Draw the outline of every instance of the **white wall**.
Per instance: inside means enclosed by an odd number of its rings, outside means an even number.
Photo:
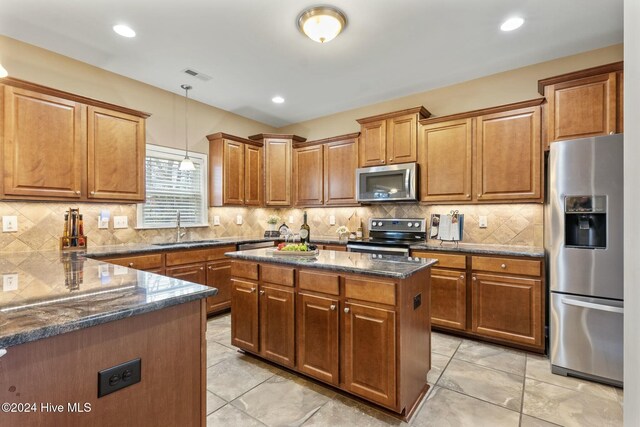
[[[640,261],[640,222],[637,216],[640,211],[640,196],[637,189],[640,181],[640,124],[638,118],[640,114],[640,33],[640,2],[636,0],[624,0],[624,40],[625,80],[624,92],[625,138],[624,188],[625,206],[625,217],[624,224],[626,237],[624,246],[625,297],[624,370],[624,425],[630,427],[640,426]]]

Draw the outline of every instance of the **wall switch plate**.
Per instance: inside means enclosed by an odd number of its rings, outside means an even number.
[[[238,225],[242,225],[243,223],[243,219],[242,215],[237,215],[236,218],[236,224]]]
[[[18,274],[16,273],[9,273],[7,274],[3,274],[3,291],[6,292],[14,291],[18,290]]]
[[[18,225],[17,216],[2,216],[3,232],[17,232],[18,230]]]
[[[289,218],[289,223],[290,225],[293,224],[294,220],[294,216],[292,215],[290,215]]]
[[[479,228],[487,228],[488,225],[487,216],[479,216]]]
[[[117,229],[127,228],[128,226],[128,217],[126,216],[114,216],[114,228]]]
[[[331,225],[335,225],[336,223],[335,215],[330,215],[329,218],[329,224]]]
[[[110,211],[106,210],[101,210],[100,214],[98,218],[98,229],[108,229],[109,225],[110,215]]]
[[[141,359],[139,358],[103,370],[98,372],[98,399],[116,391],[137,383],[141,381]]]
[[[220,216],[216,215],[214,215],[213,220],[213,225],[215,226],[219,226],[220,224]]]

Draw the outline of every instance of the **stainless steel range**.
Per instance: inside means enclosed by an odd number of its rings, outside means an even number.
[[[347,251],[387,255],[409,256],[410,246],[419,243],[424,243],[426,239],[426,219],[422,218],[409,218],[403,219],[395,218],[391,219],[383,218],[370,218],[368,223],[369,237],[360,241],[350,241],[347,246]]]

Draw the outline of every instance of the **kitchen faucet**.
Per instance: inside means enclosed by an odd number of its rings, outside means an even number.
[[[176,235],[176,242],[179,243],[181,242],[181,238],[185,236],[187,232],[181,232],[181,215],[179,209],[177,212],[177,216]]]

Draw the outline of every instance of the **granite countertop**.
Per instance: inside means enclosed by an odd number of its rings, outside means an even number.
[[[459,243],[457,247],[452,243],[444,242],[441,246],[439,241],[427,241],[426,243],[413,245],[409,248],[416,250],[441,251],[450,252],[459,252],[476,254],[493,255],[518,256],[525,257],[544,257],[544,249],[540,247],[522,246],[496,245],[481,244]]]
[[[108,322],[215,295],[216,289],[189,282],[89,259],[81,253],[61,253],[57,251],[3,254],[0,260],[0,273],[4,275],[3,290],[0,294],[0,349]]]
[[[268,248],[233,252],[227,252],[226,256],[236,259],[274,263],[309,268],[325,269],[342,272],[402,279],[410,276],[418,271],[432,266],[438,262],[434,259],[429,259],[395,256],[324,250],[320,250],[318,256],[314,258],[281,256],[273,255],[274,249]]]

